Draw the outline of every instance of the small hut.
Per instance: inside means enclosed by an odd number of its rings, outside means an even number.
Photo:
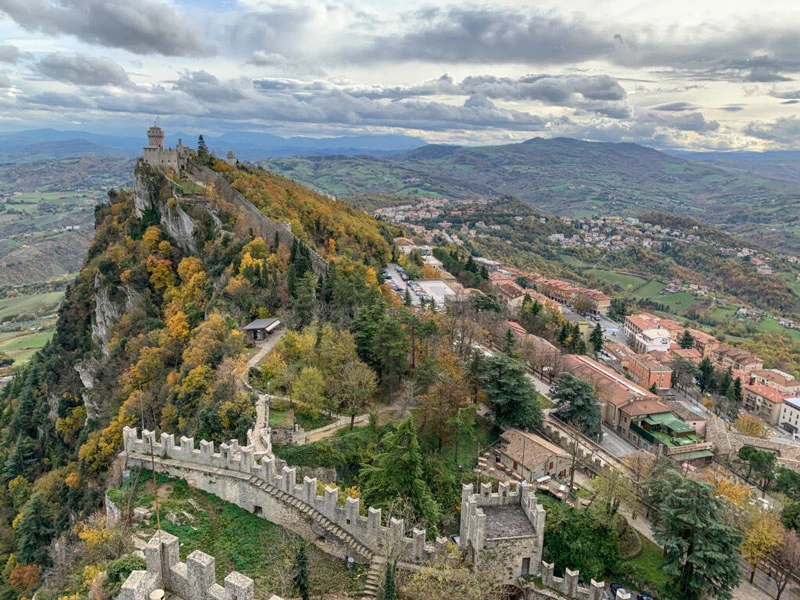
[[[247,334],[248,342],[252,344],[257,342],[266,340],[268,336],[280,327],[281,323],[278,318],[267,318],[263,319],[258,319],[253,321],[244,327],[243,331]]]

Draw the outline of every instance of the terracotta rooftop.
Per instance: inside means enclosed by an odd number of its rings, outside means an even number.
[[[759,384],[744,384],[743,389],[766,399],[775,404],[783,403],[784,399],[790,396],[770,386]]]
[[[763,361],[753,354],[749,352],[728,346],[721,346],[715,353],[721,357],[725,357],[740,364],[751,364],[758,363]]]
[[[502,451],[512,459],[529,469],[533,469],[554,456],[569,458],[569,454],[561,448],[539,436],[514,429],[509,429],[501,434],[502,444]]]
[[[621,406],[634,397],[657,398],[657,396],[644,388],[635,384],[620,374],[586,356],[580,355],[565,355],[563,362],[564,369],[577,377],[585,379],[591,383],[601,397],[601,402],[609,402],[616,406]]]
[[[637,329],[642,330],[646,330],[652,328],[657,327],[659,319],[650,313],[641,313],[636,315],[630,315],[626,316],[626,320]]]
[[[657,400],[646,399],[636,401],[629,405],[621,407],[620,411],[634,417],[646,416],[653,414],[669,413],[671,410],[668,406]]]
[[[501,293],[510,298],[514,299],[524,295],[525,293],[523,289],[515,283],[511,282],[502,282],[498,283],[495,283],[495,287],[498,288]]]
[[[711,343],[718,341],[714,336],[699,330],[695,329],[688,329],[689,332],[696,341],[702,344],[706,344]]]

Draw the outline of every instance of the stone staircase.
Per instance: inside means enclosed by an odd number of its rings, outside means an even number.
[[[385,577],[386,561],[383,556],[377,555],[373,557],[365,584],[364,592],[359,600],[374,600],[377,596],[383,584]]]
[[[294,508],[303,515],[315,522],[327,532],[347,545],[351,552],[360,556],[374,564],[376,559],[385,560],[381,557],[377,557],[370,549],[360,542],[356,538],[333,522],[315,508],[303,501],[281,490],[256,476],[251,476],[248,483],[266,492],[285,504]]]

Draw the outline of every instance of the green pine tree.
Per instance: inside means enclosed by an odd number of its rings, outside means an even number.
[[[542,412],[538,400],[538,396],[522,364],[506,354],[498,353],[485,359],[482,377],[482,388],[486,395],[487,400],[493,407],[496,421],[500,424],[507,426],[537,428],[542,424]]]
[[[397,600],[397,592],[395,580],[396,562],[395,560],[394,562],[387,564],[383,589],[383,595],[382,593],[383,600]]]
[[[502,352],[510,357],[517,358],[518,355],[515,353],[514,349],[516,345],[516,340],[510,328],[507,328],[505,333],[504,340],[504,344]]]
[[[603,347],[603,330],[601,324],[597,323],[596,327],[595,327],[590,336],[589,340],[592,345],[592,349],[595,354],[599,354]]]
[[[41,494],[35,494],[24,508],[21,519],[16,530],[17,549],[19,561],[24,565],[35,563],[44,566],[50,566],[50,560],[48,549],[51,536],[54,532],[53,523],[54,515],[51,507],[44,499]]]
[[[685,349],[689,349],[694,348],[695,340],[687,328],[684,332],[678,343],[679,343],[680,348]]]
[[[656,540],[663,545],[664,561],[663,571],[670,577],[667,587],[669,597],[690,600],[712,597],[722,600],[731,600],[735,589],[741,581],[741,568],[738,560],[731,559],[737,556],[742,537],[734,525],[729,524],[722,501],[714,496],[711,487],[706,483],[682,477],[674,472],[667,477],[661,477],[659,482],[651,475],[652,483],[648,494],[656,509],[653,513],[653,528]]]
[[[379,451],[375,455],[371,463],[363,467],[360,473],[362,494],[365,504],[385,508],[393,507],[398,500],[413,512],[413,518],[433,523],[437,522],[441,514],[441,510],[424,480],[423,469],[423,456],[419,443],[413,417],[398,423],[381,438]]]
[[[410,290],[407,286],[404,292],[404,306],[409,307],[413,306],[413,301]]]
[[[715,378],[715,372],[713,364],[708,357],[702,359],[697,368],[695,375],[698,386],[702,392],[714,392],[716,383]]]
[[[555,379],[554,384],[557,391],[551,396],[555,402],[554,413],[558,418],[572,425],[591,438],[598,439],[601,431],[601,415],[599,401],[595,392],[590,383],[584,379],[575,377],[570,373],[564,372]]]
[[[198,137],[197,155],[197,159],[200,164],[205,165],[210,165],[211,161],[211,157],[206,143],[202,134]]]
[[[305,540],[301,539],[295,557],[295,563],[294,567],[295,571],[293,578],[294,585],[303,600],[309,600],[310,594],[309,562],[306,551]]]

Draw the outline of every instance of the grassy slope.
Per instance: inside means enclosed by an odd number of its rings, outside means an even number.
[[[299,539],[296,535],[279,526],[212,495],[189,487],[185,481],[159,476],[159,505],[162,529],[180,538],[180,556],[183,561],[193,550],[200,550],[215,557],[217,582],[221,584],[228,572],[235,569],[254,579],[259,590],[288,597],[296,594],[287,575],[293,569],[293,561]],[[308,543],[309,567],[313,598],[322,593],[356,593],[362,590],[366,574],[361,568],[348,573],[344,567],[343,562],[330,557]],[[154,511],[154,498],[151,474],[143,470],[139,485],[133,496],[133,506],[145,507]],[[137,532],[147,540],[155,531],[156,518],[154,513],[149,522],[140,526]],[[177,516],[180,524],[176,525],[165,517],[170,514]]]

